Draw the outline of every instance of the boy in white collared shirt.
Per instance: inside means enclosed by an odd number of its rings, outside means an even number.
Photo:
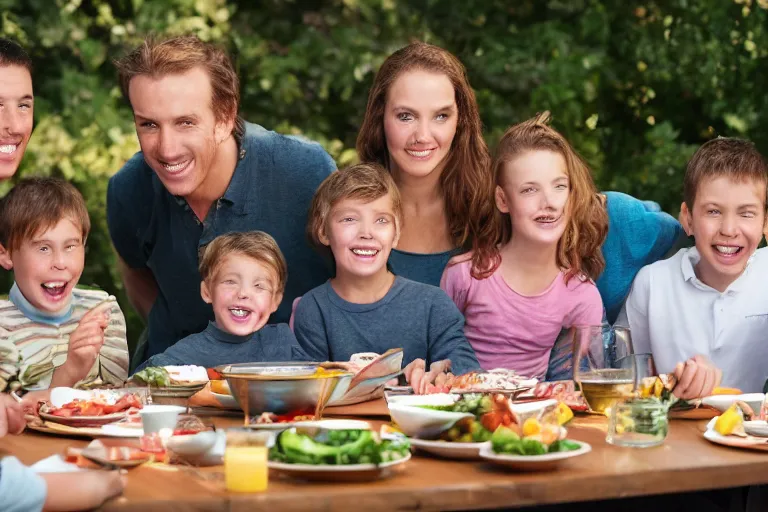
[[[766,192],[768,184],[768,168],[762,156],[749,141],[719,137],[703,145],[694,155],[687,166],[684,182],[684,201],[681,207],[681,219],[687,234],[695,237],[695,247],[681,250],[671,258],[646,266],[638,273],[617,324],[630,325],[635,353],[652,353],[659,373],[674,373],[679,383],[675,390],[677,397],[686,399],[709,395],[720,384],[747,392],[761,391],[768,375],[768,286],[764,283],[768,272],[768,249],[756,250],[762,238],[766,217]]]

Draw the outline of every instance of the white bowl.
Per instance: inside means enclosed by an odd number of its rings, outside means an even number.
[[[436,393],[438,394],[416,395],[394,395],[387,398],[388,404],[413,405],[419,405],[442,406],[451,405],[457,401],[460,397],[460,395],[445,393]]]
[[[173,430],[176,425],[179,414],[186,412],[186,407],[173,405],[145,405],[139,412],[142,419],[143,429],[145,434],[157,433],[162,429],[168,429]]]
[[[521,426],[524,421],[530,417],[537,417],[542,410],[558,405],[558,400],[554,399],[545,399],[547,400],[530,401],[532,402],[515,403],[509,404],[512,411],[517,417]]]
[[[412,405],[407,405],[399,403],[390,403],[388,405],[391,417],[402,431],[405,434],[410,437],[430,438],[437,435],[452,427],[458,420],[465,418],[474,418],[473,414],[426,409]]]
[[[223,457],[226,445],[226,432],[222,430],[220,431],[205,431],[190,435],[185,435],[173,436],[168,439],[166,445],[169,450],[189,463],[202,466],[219,465],[223,463]]]
[[[745,421],[743,425],[746,433],[753,436],[760,437],[768,437],[768,423],[763,420],[755,420],[753,421]]]
[[[731,405],[737,401],[741,401],[750,406],[755,414],[759,414],[765,397],[765,393],[749,393],[751,394],[731,395],[715,395],[702,398],[702,404],[715,408],[723,412],[728,409]]]

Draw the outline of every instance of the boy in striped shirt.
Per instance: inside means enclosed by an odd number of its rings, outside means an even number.
[[[61,179],[42,177],[21,180],[3,200],[0,210],[0,266],[14,272],[14,284],[7,298],[0,299],[0,390],[43,390],[57,386],[80,387],[96,387],[110,384],[120,386],[127,377],[128,361],[125,320],[117,301],[102,290],[75,288],[84,268],[85,243],[91,225],[84,200],[75,187]]]

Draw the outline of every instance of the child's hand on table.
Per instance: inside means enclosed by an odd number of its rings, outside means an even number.
[[[447,392],[453,379],[453,375],[449,373],[451,366],[450,360],[436,361],[430,365],[430,370],[426,372],[426,362],[422,359],[416,359],[407,365],[403,372],[407,381],[412,388],[415,394],[424,394],[442,391]]]
[[[69,473],[48,473],[41,475],[46,481],[47,487],[47,494],[44,509],[65,511],[72,510],[86,510],[95,509],[109,499],[122,494],[126,484],[125,471],[106,471],[92,470],[92,471]]]
[[[0,394],[0,438],[9,433],[12,434],[19,434],[24,430],[26,423],[23,410],[21,404],[16,402],[9,394]]]

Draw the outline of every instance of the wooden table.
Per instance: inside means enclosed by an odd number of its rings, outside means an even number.
[[[382,510],[457,510],[510,507],[617,498],[742,486],[768,483],[768,454],[712,445],[701,436],[707,421],[672,420],[668,440],[659,447],[644,449],[620,448],[605,444],[606,419],[599,417],[577,417],[569,426],[569,437],[591,443],[592,453],[566,461],[562,468],[554,472],[531,474],[512,473],[481,462],[450,461],[416,455],[406,465],[404,471],[389,479],[366,483],[307,483],[271,478],[267,493],[238,495],[225,492],[223,488],[223,468],[183,469],[176,468],[140,467],[129,471],[127,488],[123,496],[106,504],[103,510],[128,511],[250,511],[254,508],[285,511],[326,511],[351,508],[366,512]],[[87,441],[27,432],[18,437],[10,436],[0,439],[0,448],[18,456],[24,463],[31,464],[54,453],[62,453],[67,446],[85,446]],[[237,425],[239,421],[232,418],[216,418],[215,423],[220,426]]]

